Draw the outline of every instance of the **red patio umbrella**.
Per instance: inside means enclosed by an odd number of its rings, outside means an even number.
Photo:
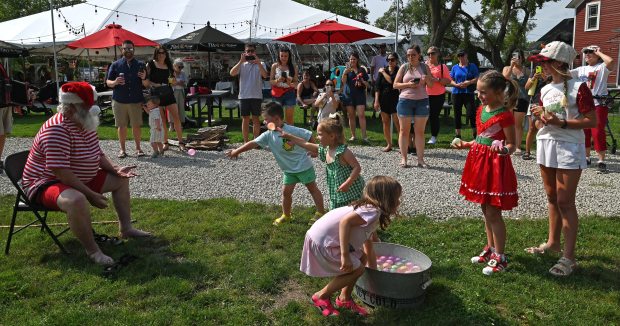
[[[132,32],[122,28],[122,26],[117,24],[110,24],[105,26],[105,28],[97,32],[70,43],[66,46],[72,49],[80,48],[91,49],[99,49],[111,47],[114,47],[115,57],[116,59],[116,46],[121,46],[124,40],[131,40],[136,47],[154,46],[158,46],[159,44]]]
[[[275,40],[299,44],[328,44],[329,65],[331,68],[331,43],[351,43],[362,40],[377,37],[381,37],[382,35],[357,27],[339,23],[339,22],[332,20],[322,20],[319,24],[278,38]]]

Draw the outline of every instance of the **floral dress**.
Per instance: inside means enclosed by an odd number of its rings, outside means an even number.
[[[340,162],[340,158],[347,148],[347,145],[341,144],[336,149],[336,150],[333,162],[329,163],[327,161],[328,148],[320,145],[318,152],[320,160],[326,163],[326,167],[327,181],[329,193],[329,206],[330,210],[350,204],[352,201],[360,199],[364,188],[364,181],[361,175],[354,181],[347,192],[339,192],[338,189],[350,176],[353,169],[350,165],[344,165]]]
[[[463,172],[459,193],[468,201],[481,204],[489,204],[504,210],[510,210],[517,206],[518,200],[516,175],[509,155],[500,155],[490,150],[493,140],[506,140],[503,128],[515,124],[514,118],[511,112],[503,107],[487,113],[481,105],[477,113],[477,128],[479,133],[467,156]]]

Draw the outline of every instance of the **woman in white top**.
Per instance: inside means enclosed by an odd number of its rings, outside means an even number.
[[[575,203],[576,191],[582,171],[586,166],[583,128],[596,127],[596,118],[592,94],[586,84],[572,78],[568,68],[576,56],[576,51],[569,45],[563,42],[555,41],[546,45],[537,56],[532,56],[530,60],[542,62],[543,71],[552,77],[552,81],[541,89],[540,106],[532,106],[531,111],[537,118],[535,123],[538,130],[537,137],[537,162],[540,167],[548,204],[549,218],[549,233],[547,241],[539,246],[526,249],[529,253],[541,253],[548,251],[561,252],[561,232],[564,236],[563,257],[548,271],[555,276],[569,276],[576,266],[575,251],[578,228],[578,215]]]
[[[340,101],[339,95],[335,91],[334,85],[331,80],[327,80],[325,86],[325,92],[320,94],[313,105],[319,109],[317,121],[319,122],[322,120],[329,118],[329,115],[336,112],[339,105]]]
[[[178,58],[174,60],[173,66],[174,74],[176,80],[173,86],[174,94],[179,112],[179,117],[181,124],[185,124],[186,119],[185,104],[185,89],[187,85],[188,80],[186,75],[183,70],[184,64],[181,58]],[[171,127],[173,131],[173,124],[170,124]]]
[[[270,82],[272,86],[272,95],[275,101],[279,102],[283,106],[285,115],[284,119],[287,124],[292,125],[294,124],[294,107],[296,103],[296,87],[298,80],[298,72],[292,61],[291,50],[282,47],[279,52],[279,60],[273,64],[270,71]]]

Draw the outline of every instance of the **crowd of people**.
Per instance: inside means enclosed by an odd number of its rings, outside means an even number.
[[[572,70],[568,68],[578,54],[570,45],[558,41],[547,44],[538,54],[527,58],[541,67],[532,72],[525,68],[525,55],[517,50],[508,67],[479,74],[477,66],[469,62],[466,51],[457,51],[458,63],[450,70],[439,61],[440,50],[434,46],[427,49],[428,61],[422,61],[422,50],[417,44],[407,49],[406,60],[400,67],[398,55],[381,49],[369,72],[361,63],[358,55],[354,52],[343,70],[340,90],[336,80],[328,80],[321,93],[305,71],[300,82],[289,50],[282,50],[269,72],[258,56],[254,45],[248,44],[230,73],[241,81],[239,94],[244,145],[225,153],[232,160],[248,150],[268,147],[282,171],[282,214],[272,222],[277,227],[292,220],[292,196],[298,182],[306,186],[314,201],[317,210],[310,219],[301,257],[300,270],[310,276],[333,277],[326,286],[312,295],[312,303],[326,316],[339,314],[338,307],[366,315],[367,311],[352,300],[351,291],[366,267],[377,268],[372,243],[378,240],[376,229],[388,227],[400,204],[402,188],[396,179],[383,176],[363,177],[362,166],[346,143],[345,120],[337,110],[341,102],[347,114],[351,141],[356,139],[356,119],[359,123],[361,139],[367,141],[365,114],[367,87],[374,86],[374,108],[381,111],[387,151],[392,149],[390,120],[395,120],[402,167],[408,167],[408,145],[415,143],[418,167],[427,168],[424,155],[426,122],[431,119],[431,144],[437,141],[439,112],[443,106],[447,85],[453,85],[452,100],[455,106],[455,149],[469,149],[463,170],[459,192],[466,200],[480,205],[485,222],[486,244],[480,254],[471,258],[471,262],[485,264],[482,273],[489,275],[505,271],[509,264],[505,254],[507,235],[501,212],[518,206],[518,184],[510,156],[520,148],[525,117],[532,121],[522,158],[530,159],[531,144],[530,131],[536,130],[536,161],[539,166],[549,211],[549,234],[546,243],[525,250],[533,254],[556,251],[562,256],[548,271],[554,276],[569,276],[577,266],[575,252],[578,227],[578,217],[575,200],[579,179],[589,160],[589,135],[583,131],[591,128],[600,168],[604,168],[604,134],[600,134],[608,113],[597,97],[606,94],[605,82],[612,60],[595,45],[583,49],[588,65]],[[29,198],[38,204],[65,212],[72,230],[94,262],[107,266],[114,261],[99,249],[93,237],[89,207],[105,208],[108,202],[102,193],[111,192],[118,218],[122,238],[150,236],[150,233],[132,227],[128,179],[136,175],[133,166],[117,166],[101,150],[96,132],[98,115],[91,109],[97,94],[88,83],[70,82],[61,87],[57,113],[45,122],[35,137],[24,171],[22,184]],[[163,154],[167,143],[166,114],[169,118],[183,150],[181,116],[175,90],[185,86],[182,61],[172,61],[165,49],[157,48],[152,59],[145,64],[133,58],[133,43],[126,41],[123,45],[123,57],[110,66],[107,83],[113,90],[113,108],[121,148],[118,158],[127,157],[125,143],[129,123],[134,134],[136,155],[144,155],[140,145],[141,110],[149,112],[153,157]],[[292,117],[295,104],[315,106],[318,110],[316,140],[312,131],[294,126]],[[314,164],[310,157],[317,157],[325,165],[329,210],[324,207],[323,193],[317,184]],[[461,140],[462,105],[474,133],[473,140]],[[274,101],[263,106],[262,81],[268,77],[271,83]],[[144,101],[143,86],[154,90]],[[341,292],[333,307],[330,296],[337,291]],[[481,102],[481,107],[474,108],[474,91]],[[260,133],[261,117],[269,130]],[[253,121],[253,140],[249,136],[249,120]],[[559,245],[563,233],[565,246]]]

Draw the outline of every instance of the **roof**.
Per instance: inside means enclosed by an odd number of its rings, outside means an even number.
[[[548,43],[559,40],[571,44],[573,39],[573,32],[574,18],[566,18],[561,21],[552,28],[545,34],[536,41],[532,43],[531,49],[539,49],[540,45]]]
[[[580,6],[584,1],[585,0],[572,0],[567,4],[566,8],[576,8]]]

